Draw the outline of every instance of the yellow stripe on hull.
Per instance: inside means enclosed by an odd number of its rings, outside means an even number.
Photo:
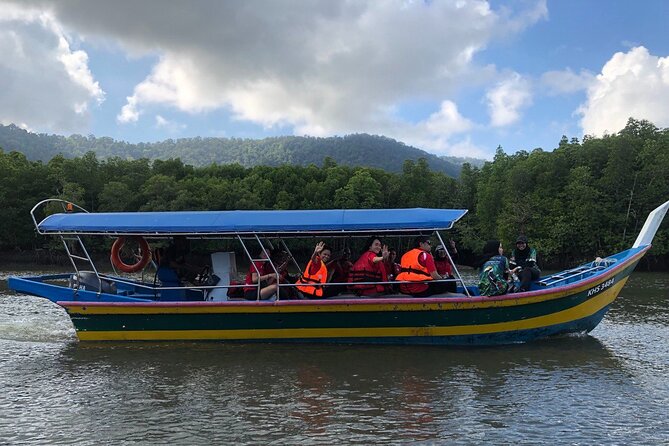
[[[441,327],[333,328],[216,330],[188,330],[176,331],[170,330],[138,331],[79,331],[78,336],[82,341],[123,340],[246,340],[357,338],[412,337],[479,335],[534,329],[562,324],[582,319],[593,315],[613,302],[628,279],[624,278],[603,292],[581,304],[565,310],[542,316],[520,320],[482,325],[468,325]],[[409,311],[443,309],[441,310],[492,307],[519,304],[515,298],[510,300],[494,301],[492,306],[489,302],[471,303],[437,304],[417,305]],[[343,310],[329,306],[320,307],[321,312],[342,311],[393,311],[400,309],[391,304],[365,306],[363,310],[356,304],[351,310]],[[293,312],[303,310],[297,306],[292,307],[273,307],[274,311],[281,309]],[[577,293],[572,289],[569,293],[550,294],[550,299]],[[522,299],[523,303],[530,303],[538,300],[532,299]],[[121,314],[125,312],[105,312],[105,314]],[[176,307],[169,310],[193,309]],[[584,290],[592,287],[589,285],[579,289]],[[205,308],[196,308],[202,313]],[[181,311],[168,311],[173,314]],[[374,310],[366,307],[378,307]],[[243,310],[256,309],[248,307]],[[95,311],[90,314],[101,314]],[[310,308],[314,311],[318,306]],[[538,297],[539,301],[546,300]]]
[[[418,297],[416,303],[335,303],[323,304],[319,303],[307,304],[302,303],[290,305],[290,301],[280,304],[276,302],[261,305],[236,305],[232,303],[204,305],[162,305],[158,304],[142,305],[107,305],[65,304],[69,315],[120,314],[191,314],[244,313],[248,314],[259,313],[316,313],[406,311],[463,310],[504,307],[538,303],[578,294],[593,287],[591,283],[576,288],[528,297],[508,298],[493,297],[475,301],[462,300],[455,302],[450,301],[432,303],[421,303]],[[611,274],[606,276],[602,276],[598,282],[604,282],[616,274]]]

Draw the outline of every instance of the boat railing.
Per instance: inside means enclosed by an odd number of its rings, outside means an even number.
[[[561,283],[565,283],[573,279],[581,279],[587,276],[589,276],[602,271],[614,264],[617,260],[613,258],[607,258],[603,259],[598,259],[590,263],[549,276],[539,281],[538,284],[545,287],[554,286]]]
[[[111,281],[117,284],[122,284],[139,289],[145,289],[148,295],[152,295],[157,298],[159,291],[178,290],[194,290],[206,292],[218,289],[228,289],[258,287],[258,284],[234,284],[232,283],[220,285],[195,285],[173,286],[164,286],[148,285],[141,282],[137,282],[129,280],[125,280],[117,276],[112,276],[104,274],[96,274],[100,281],[105,280]],[[378,282],[334,282],[325,284],[324,286],[349,286],[353,284],[358,285],[392,285],[416,283],[409,281],[382,281]],[[438,279],[430,282],[440,283],[459,282],[466,290],[466,284],[458,278],[450,279]],[[278,283],[279,288],[295,288],[300,284],[294,283]]]
[[[82,275],[78,263],[78,261],[86,262],[95,274],[98,280],[98,294],[102,293],[103,285],[102,279],[82,240],[78,235],[72,236],[61,236],[60,237],[70,261],[76,273],[74,284],[75,289],[78,289],[80,285],[80,281],[77,279]],[[79,255],[74,253],[72,248],[68,242],[75,243],[74,247],[78,245],[83,255]]]
[[[40,228],[36,218],[35,214],[38,209],[51,203],[57,203],[61,205],[63,212],[68,213],[72,213],[76,209],[85,213],[89,213],[89,211],[75,203],[66,200],[53,198],[51,199],[46,199],[39,202],[31,209],[30,214],[34,224],[37,232],[41,235],[46,235]]]

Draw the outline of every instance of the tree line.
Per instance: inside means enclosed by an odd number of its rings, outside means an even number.
[[[131,211],[266,209],[391,208],[433,207],[469,209],[469,214],[457,225],[453,237],[464,252],[477,253],[487,239],[500,239],[510,248],[518,234],[524,233],[541,254],[545,265],[568,266],[631,246],[649,211],[669,198],[669,130],[658,128],[648,122],[631,119],[620,133],[599,138],[585,137],[582,142],[564,137],[555,150],[549,152],[538,149],[507,154],[499,147],[493,160],[480,168],[465,164],[457,179],[431,169],[425,159],[405,161],[401,172],[395,173],[376,168],[343,166],[328,157],[320,164],[245,167],[239,164],[214,164],[196,168],[178,158],[151,161],[145,158],[131,160],[114,157],[101,160],[92,152],[70,159],[58,154],[47,162],[29,160],[22,153],[0,151],[0,202],[3,206],[3,217],[0,221],[0,250],[30,250],[43,245],[46,239],[35,234],[29,211],[40,199],[56,197],[70,200],[92,211]],[[665,222],[655,239],[649,260],[659,266],[669,263],[669,225]]]

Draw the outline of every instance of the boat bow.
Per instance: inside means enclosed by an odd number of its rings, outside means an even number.
[[[666,201],[665,203],[659,206],[650,213],[646,220],[642,229],[633,245],[633,248],[650,245],[669,208],[669,201]]]

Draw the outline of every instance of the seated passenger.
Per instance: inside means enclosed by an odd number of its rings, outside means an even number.
[[[270,256],[271,264],[266,265],[270,272],[274,272],[271,265],[274,265],[279,274],[279,284],[293,284],[297,281],[296,277],[290,275],[288,271],[288,266],[292,259],[288,252],[278,249],[272,249],[270,252]],[[293,286],[288,287],[286,286],[278,286],[279,293],[279,297],[281,300],[292,299],[298,299],[298,290]]]
[[[296,281],[297,288],[304,297],[310,299],[317,299],[327,297],[324,293],[324,285],[327,281],[328,277],[328,271],[326,263],[330,258],[331,254],[331,249],[324,244],[321,240],[316,246],[310,260],[307,265],[303,273]]]
[[[397,252],[395,248],[389,248],[389,254],[388,258],[385,262],[385,266],[387,273],[389,281],[395,280],[397,276],[401,271],[400,264],[396,263],[397,256]]]
[[[434,259],[430,253],[431,249],[431,243],[428,236],[416,236],[414,243],[415,247],[403,255],[400,263],[401,271],[395,280],[400,281],[408,281],[413,283],[400,283],[399,288],[402,293],[411,295],[415,297],[426,297],[445,292],[448,283],[436,282],[432,282],[443,278],[436,270]]]
[[[245,284],[250,286],[244,287],[244,298],[248,300],[257,300],[258,296],[262,300],[268,299],[276,294],[278,287],[277,283],[279,278],[272,268],[268,260],[259,260],[252,263],[246,276],[245,280]],[[267,254],[269,250],[261,250],[258,258],[263,259],[268,259]],[[258,295],[258,283],[261,288]]]
[[[332,259],[326,263],[329,277],[328,282],[335,284],[324,287],[324,297],[330,297],[335,296],[346,291],[346,285],[342,285],[348,282],[349,273],[353,265],[350,259],[351,250],[346,246],[340,254],[338,258]]]
[[[387,284],[376,284],[367,282],[387,282],[388,280],[384,262],[388,257],[388,250],[386,245],[382,245],[381,241],[378,237],[372,236],[368,240],[365,246],[366,250],[354,264],[350,271],[348,280],[351,284],[348,288],[359,296],[378,296],[386,293],[388,289]],[[356,282],[366,282],[357,285]]]
[[[155,255],[158,266],[157,275],[163,286],[182,286],[184,282],[195,283],[196,278],[203,268],[189,263],[185,260],[190,252],[190,244],[188,239],[183,236],[175,236],[170,243],[167,248],[160,248],[156,249]]]
[[[509,274],[513,274],[518,269],[510,270],[508,259],[503,254],[503,248],[501,243],[497,240],[491,240],[486,243],[483,250],[483,262],[481,266],[479,278],[479,290],[481,295],[490,296],[502,295],[509,291]]]
[[[453,272],[453,266],[447,254],[446,246],[442,245],[436,246],[434,261],[437,273],[445,279],[454,279]],[[444,283],[444,291],[455,293],[457,290],[457,286],[455,281]]]
[[[517,274],[520,280],[520,285],[519,292],[529,291],[532,282],[536,281],[541,277],[541,272],[537,264],[537,254],[534,248],[529,247],[527,237],[521,234],[516,241],[516,247],[512,252],[510,262],[511,266],[521,267]]]

